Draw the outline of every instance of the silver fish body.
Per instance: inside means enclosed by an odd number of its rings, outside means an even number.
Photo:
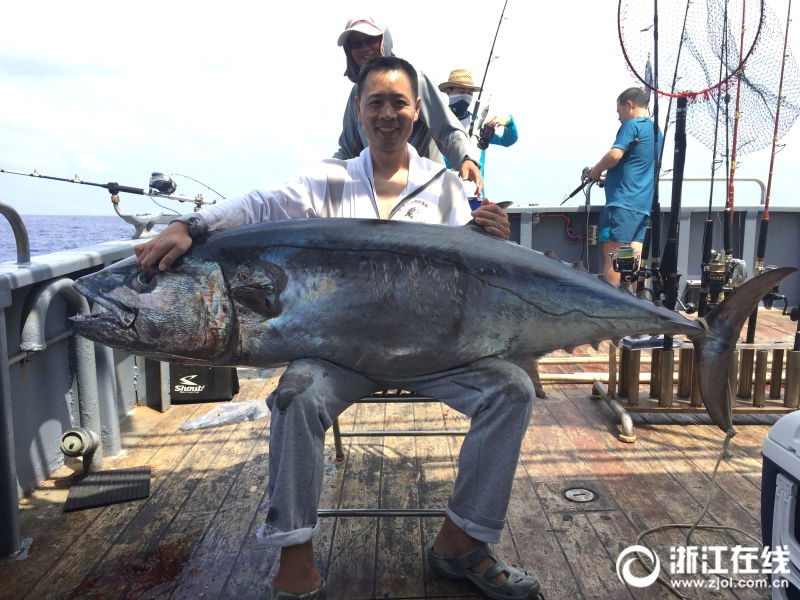
[[[762,295],[793,270],[780,269],[756,279],[748,294],[735,293],[746,302],[738,327],[730,317],[732,302],[723,303],[722,317],[707,335],[704,325],[640,298],[562,261],[493,237],[477,229],[381,221],[338,219],[311,219],[259,224],[216,233],[196,245],[169,270],[147,281],[130,258],[75,282],[79,292],[110,310],[110,314],[76,317],[74,328],[87,338],[154,358],[214,365],[278,366],[299,358],[322,358],[363,373],[397,376],[416,375],[453,368],[490,355],[521,361],[555,350],[634,334],[701,335],[698,340],[715,340],[703,361],[722,361],[739,329]],[[709,412],[722,429],[730,427],[730,402],[725,394]],[[712,387],[722,381],[717,374],[702,387]]]

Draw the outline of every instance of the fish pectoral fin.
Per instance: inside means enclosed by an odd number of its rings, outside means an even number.
[[[269,318],[276,316],[281,313],[279,294],[271,284],[257,283],[250,285],[241,285],[231,288],[231,297],[237,302]]]

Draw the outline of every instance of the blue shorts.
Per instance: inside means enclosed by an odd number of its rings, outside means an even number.
[[[643,242],[649,216],[620,207],[612,206],[606,206],[600,216],[598,242],[614,241],[626,244],[634,241]]]

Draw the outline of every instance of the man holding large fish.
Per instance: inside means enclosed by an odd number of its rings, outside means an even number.
[[[79,279],[74,286],[105,311],[72,318],[78,335],[151,358],[215,365],[289,366],[270,398],[269,508],[258,539],[281,548],[280,566],[267,598],[322,598],[326,592],[311,549],[323,472],[323,439],[334,418],[357,399],[381,389],[406,389],[438,398],[472,419],[459,456],[459,468],[445,521],[427,556],[432,569],[443,577],[469,579],[488,598],[529,599],[539,596],[539,582],[507,564],[487,546],[500,541],[521,444],[531,413],[535,388],[525,371],[517,365],[554,350],[635,334],[688,335],[695,347],[695,369],[703,401],[713,421],[724,431],[733,434],[728,369],[741,327],[763,295],[794,270],[777,268],[744,283],[702,319],[690,320],[559,260],[509,242],[509,221],[499,206],[486,204],[470,213],[457,176],[422,158],[406,142],[419,109],[413,67],[394,57],[377,57],[360,69],[357,109],[371,143],[359,157],[340,163],[322,163],[320,171],[269,190],[259,190],[178,220],[149,242],[135,248],[136,256]]]
[[[448,578],[469,578],[490,598],[537,598],[539,584],[534,578],[505,564],[486,544],[500,542],[521,442],[530,418],[534,389],[525,371],[509,362],[488,356],[456,368],[398,377],[391,373],[373,372],[365,360],[363,372],[310,356],[292,360],[268,403],[272,412],[269,471],[270,506],[257,538],[266,544],[281,546],[280,568],[270,587],[269,598],[323,598],[325,588],[315,563],[311,539],[317,528],[317,507],[323,475],[323,447],[325,432],[335,417],[357,399],[381,389],[403,388],[431,395],[472,418],[471,428],[464,441],[459,459],[459,471],[443,525],[428,556],[433,571]],[[406,62],[393,56],[374,59],[361,69],[358,85],[357,109],[370,143],[360,156],[340,164],[324,162],[321,171],[272,190],[259,190],[174,222],[154,240],[135,248],[139,266],[150,278],[165,270],[191,247],[193,239],[208,229],[226,229],[250,223],[322,216],[390,219],[459,226],[471,220],[488,233],[507,240],[509,233],[508,216],[498,207],[487,203],[471,213],[458,176],[427,159],[420,158],[407,141],[419,112],[415,70]],[[369,314],[352,313],[350,317],[370,328]],[[402,314],[397,316],[397,327],[405,327]],[[451,299],[443,296],[440,301],[448,305]],[[315,284],[314,293],[326,293]]]

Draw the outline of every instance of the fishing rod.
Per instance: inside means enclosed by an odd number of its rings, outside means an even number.
[[[492,44],[486,65],[477,99],[472,114],[468,135],[471,138],[474,129],[475,119],[479,111],[481,97],[489,66],[492,60],[495,45],[499,32],[500,26],[502,23],[504,14],[508,1],[509,0],[505,0],[504,4]]]
[[[761,220],[757,245],[756,260],[753,275],[757,276],[764,271],[764,261],[769,223],[769,205],[771,194],[771,188],[778,136],[780,115],[786,58],[787,54],[788,37],[791,11],[791,0],[789,0],[784,40],[783,53],[776,108],[774,133],[772,145],[764,209]],[[757,308],[750,314],[746,336],[746,343],[755,343],[755,331],[757,323]],[[767,294],[764,299],[765,305],[771,306],[774,299],[780,297],[776,288]]]
[[[653,258],[650,269],[643,269],[637,280],[637,293],[644,288],[644,282],[648,275],[653,275],[652,288],[653,299],[659,299],[663,295],[668,298],[665,303],[670,309],[674,309],[677,299],[678,282],[677,263],[678,218],[674,213],[674,205],[676,192],[679,211],[683,171],[681,164],[680,174],[673,177],[673,204],[671,208],[667,242],[664,250],[660,255],[661,215],[658,185],[665,144],[659,143],[658,112],[658,93],[655,93],[653,121],[654,153],[654,195],[650,221],[646,230],[642,250],[641,264],[645,265],[651,245],[653,249]],[[670,89],[669,99],[662,139],[666,138],[675,90],[678,78],[678,72],[688,19],[689,1],[685,10],[677,56]],[[654,56],[653,83],[657,90],[658,64],[658,11],[657,0],[654,4]],[[686,109],[684,101],[683,112],[683,131],[679,134],[676,130],[676,161],[678,158],[677,139],[682,138],[683,147],[681,160],[685,161],[685,123]],[[665,268],[662,262],[668,251],[676,253],[675,260],[669,259],[669,268]],[[679,96],[677,111],[681,110]]]
[[[664,284],[664,305],[669,309],[674,310],[677,300],[679,274],[678,273],[678,254],[679,220],[681,205],[683,180],[686,155],[686,115],[688,99],[684,96],[677,98],[675,126],[674,159],[670,219],[667,232],[667,240],[665,244],[660,271],[660,277]],[[671,349],[671,340],[667,347],[665,335],[665,349]]]
[[[689,10],[691,2],[687,1],[684,16],[680,40],[678,47],[673,77],[671,85],[668,105],[663,134],[664,139],[666,139],[669,127],[669,116],[671,113],[675,90],[677,84],[681,54],[683,49],[688,20]],[[662,144],[660,150],[657,148],[659,155],[659,162],[663,161],[664,144]],[[654,122],[658,122],[654,118]]]
[[[725,217],[723,223],[723,244],[726,264],[730,264],[730,260],[733,256],[733,237],[732,233],[733,229],[734,211],[734,180],[736,165],[736,156],[738,137],[738,129],[740,114],[741,85],[743,75],[744,65],[740,64],[737,74],[737,79],[736,98],[734,116],[733,134],[731,148],[731,157],[728,187],[728,193],[725,212]],[[741,35],[740,40],[740,56],[744,49],[744,37],[746,18],[745,2],[743,2]]]
[[[583,169],[581,177],[581,182],[579,186],[575,188],[572,192],[565,196],[559,206],[562,206],[565,202],[569,200],[582,190],[590,188],[596,182],[600,188],[604,187],[604,183],[602,180],[598,182],[588,180],[589,173],[592,169],[588,166]]]
[[[635,290],[637,295],[644,296],[646,292],[646,281],[651,278],[651,293],[653,301],[658,301],[663,291],[663,285],[659,278],[659,273],[661,258],[659,254],[660,248],[661,222],[661,211],[659,195],[659,179],[661,168],[661,156],[659,150],[659,137],[658,120],[659,116],[658,83],[658,2],[654,0],[653,37],[653,61],[652,88],[655,92],[654,97],[653,122],[654,151],[653,184],[653,196],[651,204],[650,216],[646,228],[639,263],[641,267],[637,274]],[[649,258],[652,247],[652,258]],[[649,259],[649,268],[646,267]]]
[[[108,190],[112,197],[112,202],[118,203],[118,194],[121,192],[145,196],[152,198],[175,200],[179,202],[190,202],[195,204],[195,210],[199,210],[201,206],[208,204],[215,204],[215,200],[206,200],[201,194],[191,197],[174,194],[177,184],[168,176],[159,172],[152,173],[148,189],[122,185],[115,182],[103,183],[84,181],[77,175],[71,179],[40,174],[36,169],[31,173],[26,173],[0,168],[0,173],[44,179],[69,183],[99,187]]]
[[[724,268],[720,273],[719,263],[712,263],[711,259],[714,224],[712,217],[712,212],[719,127],[719,116],[723,89],[725,92],[726,116],[728,112],[729,95],[726,88],[721,87],[717,97],[714,134],[712,150],[711,176],[708,207],[704,229],[704,234],[701,255],[701,272],[700,291],[698,311],[699,316],[705,316],[718,302],[719,296],[726,279],[726,272]],[[723,16],[723,30],[721,44],[719,71],[718,79],[722,79],[723,65],[727,62],[728,50],[728,5],[726,1]],[[726,122],[726,137],[727,135],[727,120]]]

